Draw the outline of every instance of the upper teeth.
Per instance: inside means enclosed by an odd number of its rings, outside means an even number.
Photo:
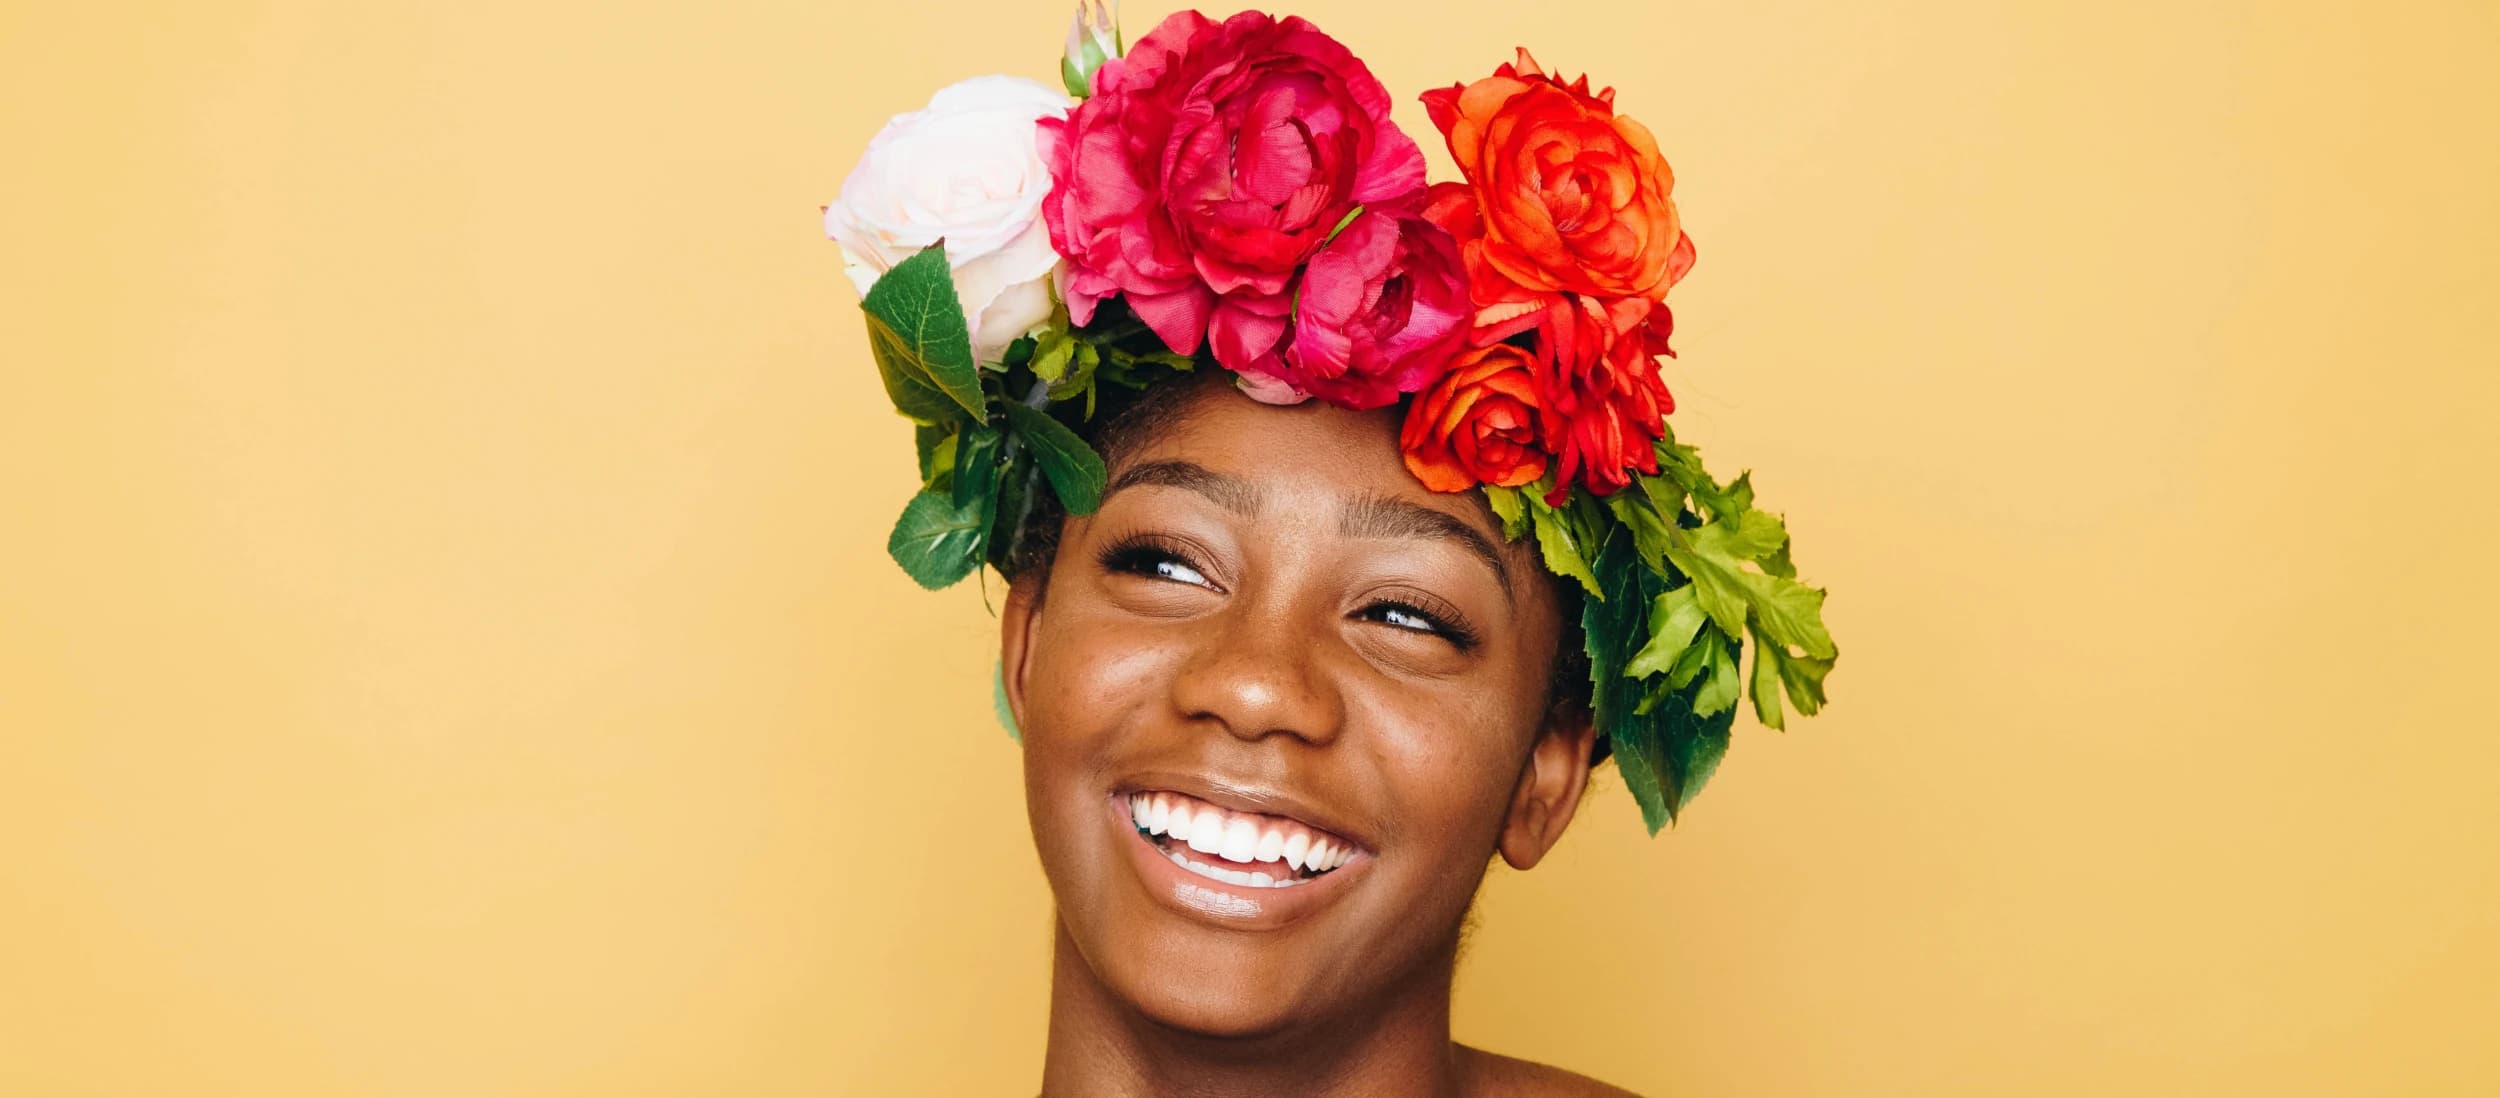
[[[1292,869],[1324,872],[1344,865],[1354,853],[1350,843],[1287,818],[1228,811],[1180,794],[1161,792],[1132,794],[1129,802],[1135,827],[1152,835],[1167,835],[1191,849],[1239,865],[1280,862]]]

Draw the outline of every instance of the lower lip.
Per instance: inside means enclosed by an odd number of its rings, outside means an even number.
[[[1350,886],[1349,875],[1357,875],[1369,865],[1363,856],[1318,877],[1287,887],[1238,886],[1202,876],[1173,863],[1168,854],[1136,830],[1126,796],[1114,797],[1109,804],[1120,843],[1152,896],[1181,913],[1235,929],[1264,929],[1285,926],[1308,917],[1333,901]]]

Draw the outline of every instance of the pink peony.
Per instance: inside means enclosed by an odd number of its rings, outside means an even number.
[[[1462,342],[1471,313],[1467,286],[1456,245],[1445,232],[1412,214],[1371,210],[1360,215],[1312,258],[1299,284],[1291,331],[1280,355],[1266,355],[1239,369],[1246,374],[1265,374],[1299,392],[1354,410],[1383,407],[1438,380]]]
[[[1044,120],[1042,141],[1056,183],[1044,210],[1053,246],[1066,258],[1059,287],[1076,323],[1089,322],[1099,301],[1116,294],[1176,352],[1194,353],[1214,328],[1217,360],[1235,370],[1271,365],[1282,337],[1295,275],[1355,208],[1412,197],[1423,187],[1424,163],[1417,145],[1391,123],[1388,92],[1347,49],[1303,19],[1244,12],[1218,24],[1192,10],[1174,14],[1095,75],[1094,95],[1063,120]]]

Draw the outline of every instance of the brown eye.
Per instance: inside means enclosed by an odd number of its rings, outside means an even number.
[[[1472,633],[1435,613],[1407,603],[1391,601],[1373,603],[1359,613],[1357,617],[1407,631],[1443,638],[1463,652],[1478,643]]]
[[[1152,542],[1124,542],[1107,549],[1101,559],[1102,567],[1109,572],[1142,576],[1209,588],[1214,586],[1201,571],[1176,552]]]

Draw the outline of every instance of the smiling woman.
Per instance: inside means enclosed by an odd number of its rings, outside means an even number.
[[[1299,17],[1173,15],[1129,50],[1099,7],[1072,27],[1062,77],[1076,104],[1012,77],[967,80],[885,127],[825,215],[862,300],[887,396],[917,424],[922,484],[888,542],[897,563],[931,589],[994,566],[1011,581],[1002,623],[1001,701],[1023,738],[1028,817],[1058,912],[1045,1093],[1610,1093],[1585,1077],[1467,1049],[1451,1040],[1451,989],[1463,923],[1492,858],[1533,868],[1562,837],[1598,761],[1612,758],[1653,834],[1687,805],[1723,756],[1741,696],[1766,726],[1819,708],[1836,651],[1779,520],[1757,509],[1748,477],[1722,484],[1667,429],[1668,290],[1694,264],[1663,155],[1606,91],[1548,76],[1524,52],[1483,79],[1422,96],[1466,179],[1426,188],[1420,148],[1389,120],[1389,93],[1347,49]]]
[[[1585,787],[1594,736],[1590,723],[1548,719],[1564,599],[1531,550],[1506,540],[1481,497],[1428,492],[1400,462],[1395,417],[1310,403],[1286,409],[1259,404],[1224,386],[1189,380],[1160,388],[1153,403],[1106,431],[1112,485],[1094,515],[1066,518],[1056,544],[1019,568],[1003,617],[1006,692],[1024,734],[1027,802],[1037,848],[1059,908],[1045,1093],[1469,1093],[1533,1085],[1552,1093],[1615,1093],[1591,1081],[1452,1044],[1449,994],[1462,923],[1492,853],[1527,869],[1559,839]]]

